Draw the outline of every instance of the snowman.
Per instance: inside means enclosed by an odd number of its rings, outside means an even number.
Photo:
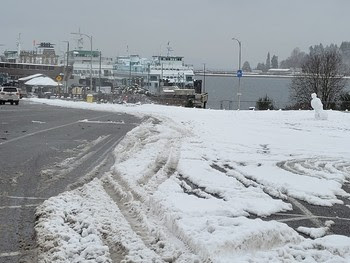
[[[323,111],[323,105],[320,99],[318,98],[316,93],[312,93],[311,95],[312,99],[311,101],[311,105],[315,112],[315,119],[318,120],[326,120],[327,118],[327,113]]]

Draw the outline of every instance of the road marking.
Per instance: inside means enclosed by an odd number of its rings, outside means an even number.
[[[29,204],[27,205],[23,205],[7,206],[0,206],[0,210],[5,209],[18,209],[30,207],[36,207],[40,205],[41,204]]]
[[[303,214],[299,214],[285,213],[276,213],[276,215],[289,216],[301,217],[305,217],[305,215]]]
[[[42,130],[31,133],[18,137],[8,140],[4,142],[0,142],[0,145],[2,145],[19,140],[27,137],[35,135],[49,131],[61,128],[72,125],[79,123],[79,121],[75,121],[75,122],[65,124],[57,126]],[[97,119],[103,117],[111,116],[116,114],[108,114],[106,115],[100,116],[93,118],[90,119],[92,120]]]
[[[337,220],[341,220],[350,221],[350,218],[335,217],[319,216],[315,216],[311,217],[307,216],[296,216],[298,217],[283,219],[277,220],[275,221],[282,222],[296,221],[303,220],[310,220],[313,218],[319,219],[317,218],[324,219]]]
[[[0,253],[0,258],[3,257],[10,257],[17,256],[23,254],[19,251],[15,252],[9,252],[5,253],[7,252],[3,253]]]
[[[45,124],[47,122],[38,121],[32,120],[32,124],[33,123]]]
[[[125,122],[123,121],[116,121],[118,122],[112,121],[92,121],[85,119],[86,120],[81,120],[78,122],[83,123],[87,123],[102,124],[125,124]]]
[[[45,200],[49,198],[35,197],[30,197],[14,196],[5,196],[5,197],[13,199],[22,199],[37,200]]]
[[[309,210],[298,201],[295,199],[289,196],[288,195],[288,200],[292,201],[290,202],[292,203],[304,213],[306,217],[307,218],[312,222],[314,223],[316,227],[323,227],[323,225],[321,221],[310,212],[312,211]]]
[[[19,140],[24,138],[38,134],[49,131],[57,129],[68,126],[78,123],[77,121],[75,122],[66,124],[57,126],[35,132],[31,133],[18,137],[8,140],[4,142],[1,142],[0,145],[2,145]]]

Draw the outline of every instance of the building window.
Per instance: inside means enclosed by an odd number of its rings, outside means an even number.
[[[192,77],[193,76],[186,76],[186,81],[189,82],[193,80]]]
[[[157,76],[150,76],[150,81],[157,81],[158,80]]]

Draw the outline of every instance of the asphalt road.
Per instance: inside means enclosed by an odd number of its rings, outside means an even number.
[[[9,262],[37,262],[36,258],[34,225],[35,219],[35,208],[45,200],[66,190],[72,189],[94,178],[102,175],[110,166],[113,162],[112,151],[125,134],[141,122],[138,118],[124,114],[62,108],[21,101],[19,106],[5,104],[0,106],[0,263]]]

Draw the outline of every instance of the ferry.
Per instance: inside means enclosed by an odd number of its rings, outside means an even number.
[[[136,84],[148,91],[151,95],[151,99],[160,103],[167,104],[189,106],[205,108],[208,97],[208,93],[202,93],[201,86],[201,81],[196,81],[194,78],[194,70],[192,65],[188,65],[184,63],[184,57],[180,56],[174,56],[170,55],[171,48],[168,43],[168,54],[165,56],[162,55],[154,56],[150,59],[142,58],[138,55],[121,56],[116,58],[116,63],[114,66],[114,75],[125,79],[124,85],[129,86]]]

